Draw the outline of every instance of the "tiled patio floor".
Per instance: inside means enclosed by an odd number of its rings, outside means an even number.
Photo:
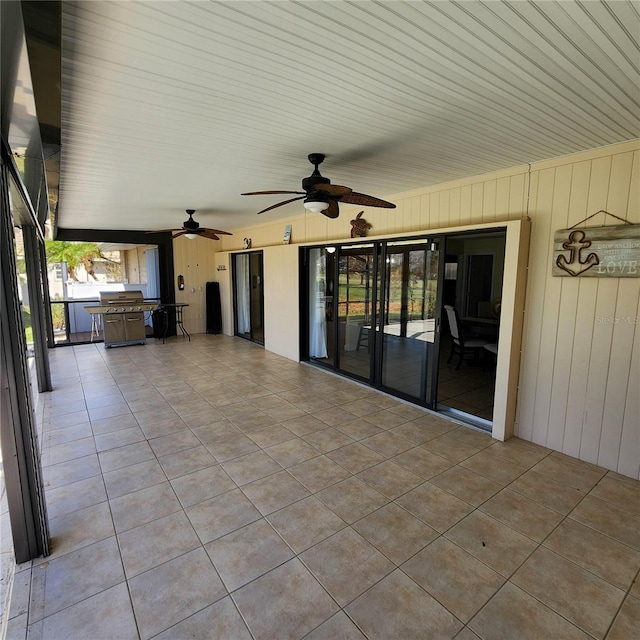
[[[55,391],[45,395],[41,418],[43,459],[53,550],[52,556],[17,567],[7,638],[89,640],[142,638],[267,639],[307,638],[408,640],[413,638],[510,639],[634,638],[640,626],[640,483],[516,439],[504,443],[363,387],[272,354],[249,342],[222,336],[195,336],[191,343],[180,340],[107,350],[101,344],[59,349],[50,353]]]

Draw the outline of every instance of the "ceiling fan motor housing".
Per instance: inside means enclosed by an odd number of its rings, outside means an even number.
[[[318,166],[325,160],[325,155],[320,153],[313,153],[308,155],[309,162],[314,165],[315,168],[312,175],[302,180],[302,187],[305,191],[309,192],[314,185],[323,184],[330,184],[330,180],[322,176],[319,171]]]
[[[183,229],[195,230],[199,229],[199,223],[192,218],[192,217],[196,210],[186,210],[189,216],[189,219],[183,222]]]

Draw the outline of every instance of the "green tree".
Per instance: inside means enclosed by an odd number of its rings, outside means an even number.
[[[69,276],[75,281],[78,281],[76,270],[79,266],[83,265],[88,275],[97,281],[97,277],[94,272],[94,260],[99,257],[104,257],[96,243],[82,242],[73,242],[50,240],[46,240],[45,244],[47,259],[47,263],[57,263],[66,262]]]

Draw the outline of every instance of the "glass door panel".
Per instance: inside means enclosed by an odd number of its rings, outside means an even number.
[[[338,282],[337,318],[338,326],[338,369],[366,380],[371,380],[373,341],[372,327],[375,323],[374,304],[374,257],[373,244],[340,248],[337,262]]]
[[[235,254],[233,258],[234,312],[235,335],[248,339],[264,345],[264,317],[263,274],[263,257],[262,252]]]
[[[251,324],[252,340],[264,345],[264,321],[263,284],[263,256],[260,251],[259,253],[250,253],[250,270],[251,290],[250,288],[251,308],[250,314],[251,320]]]
[[[436,309],[439,257],[438,243],[430,240],[425,242],[397,243],[387,245],[384,269],[384,307],[383,312],[381,369],[380,382],[382,387],[428,404],[433,404],[432,389],[432,364],[437,340]]]
[[[322,247],[309,250],[308,269],[308,301],[309,335],[308,350],[310,358],[330,364],[334,363],[335,345],[334,299],[333,294],[334,289],[335,259],[335,248],[327,248]]]
[[[237,254],[233,256],[234,262],[234,283],[235,313],[236,335],[250,339],[251,335],[250,285],[249,262],[249,254]]]

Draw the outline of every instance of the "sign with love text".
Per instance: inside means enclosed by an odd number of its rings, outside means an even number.
[[[640,225],[619,225],[621,226],[598,227],[559,230],[555,232],[552,275],[570,277],[640,277]]]

